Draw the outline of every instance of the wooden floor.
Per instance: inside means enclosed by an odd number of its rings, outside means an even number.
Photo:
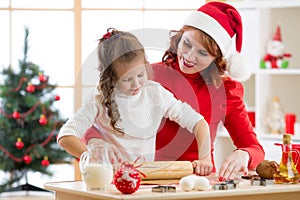
[[[21,191],[19,192],[8,192],[0,194],[0,200],[54,200],[54,193],[50,192],[41,192],[25,191]]]

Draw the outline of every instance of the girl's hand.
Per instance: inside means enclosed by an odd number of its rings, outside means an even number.
[[[243,150],[237,150],[235,151],[225,159],[219,171],[219,180],[221,181],[225,180],[232,179],[236,178],[238,176],[239,172],[243,172],[244,176],[248,174],[248,167],[249,157],[250,159],[248,152],[247,152]]]
[[[119,162],[119,165],[122,161],[122,157],[120,152],[114,145],[110,144],[109,143],[108,151],[108,155],[110,160],[112,164],[118,164]]]
[[[202,176],[206,176],[210,174],[211,174],[213,167],[213,165],[211,161],[211,157],[210,156],[206,156],[205,158],[193,161],[192,164],[194,168],[195,174],[198,175]]]
[[[118,148],[114,147],[116,146],[112,144],[106,142],[101,139],[97,138],[93,138],[88,141],[88,145],[93,144],[100,144],[107,143],[108,145],[108,156],[111,163],[112,165],[117,164],[122,162],[122,157],[120,152]]]

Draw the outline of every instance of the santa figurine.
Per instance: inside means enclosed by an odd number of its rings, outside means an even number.
[[[267,68],[271,69],[278,68],[287,68],[288,66],[288,60],[284,59],[291,57],[291,54],[289,53],[284,53],[284,44],[282,43],[281,34],[281,30],[279,25],[278,24],[275,35],[273,36],[273,40],[268,43],[267,48],[267,53],[261,62],[261,68]]]

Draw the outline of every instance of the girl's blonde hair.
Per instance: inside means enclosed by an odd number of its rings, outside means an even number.
[[[202,76],[206,83],[211,84],[212,84],[216,87],[220,86],[222,82],[222,75],[224,75],[226,68],[226,60],[225,60],[219,47],[213,38],[212,38],[204,32],[200,30],[190,26],[183,26],[181,30],[177,31],[172,30],[170,34],[175,33],[170,39],[170,43],[169,47],[166,51],[162,59],[162,61],[168,65],[168,66],[172,66],[177,60],[177,53],[178,45],[181,39],[183,32],[190,29],[195,29],[199,31],[200,31],[200,37],[201,35],[200,41],[202,41],[201,45],[207,50],[209,54],[215,57],[214,62],[211,63],[210,66],[201,72],[200,72]]]
[[[128,32],[119,31],[113,28],[109,28],[106,33],[99,41],[97,49],[98,59],[99,64],[98,69],[100,72],[100,77],[99,82],[97,87],[99,94],[96,99],[103,108],[107,109],[107,113],[110,119],[110,124],[117,133],[123,135],[124,133],[121,127],[117,127],[117,123],[120,119],[120,115],[118,111],[117,105],[114,98],[114,89],[117,83],[117,79],[116,68],[121,67],[120,63],[128,63],[141,56],[145,57],[145,64],[147,63],[146,58],[144,47],[134,35]],[[98,111],[97,117],[99,114],[99,109]]]

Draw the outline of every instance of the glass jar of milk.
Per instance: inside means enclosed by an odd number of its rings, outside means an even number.
[[[108,144],[106,143],[102,143],[100,144],[92,144],[87,146],[87,151],[82,154],[80,158],[79,164],[81,173],[82,173],[83,179],[87,189],[90,190],[104,190],[111,186],[113,178],[113,168],[108,156]]]

